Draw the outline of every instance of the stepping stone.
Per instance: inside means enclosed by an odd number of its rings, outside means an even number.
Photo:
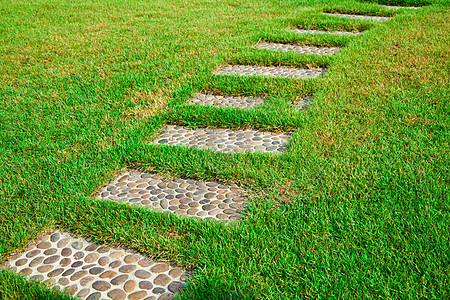
[[[197,129],[190,129],[186,127],[170,125],[169,124],[157,139],[152,142],[156,144],[176,145],[212,149],[221,152],[229,153],[232,152],[269,152],[278,154],[286,150],[288,141],[290,137],[290,133],[279,133],[263,132],[255,130],[242,130],[220,129],[203,128]]]
[[[308,97],[304,97],[302,100],[296,101],[295,101],[292,103],[297,110],[301,110],[305,109],[310,101],[312,101],[313,97],[314,96],[306,96]]]
[[[84,299],[172,299],[175,293],[186,285],[186,280],[189,275],[185,270],[173,266],[166,262],[156,262],[132,251],[98,245],[85,239],[76,237],[68,233],[56,230],[37,239],[28,246],[24,252],[15,255],[6,263],[6,267],[15,272],[26,276],[32,280],[38,280],[58,289],[67,291],[72,295]]]
[[[242,190],[236,185],[227,185],[216,182],[208,181],[199,181],[187,179],[183,179],[167,180],[158,175],[149,173],[144,173],[134,170],[127,170],[100,191],[98,197],[102,199],[122,202],[145,207],[153,209],[161,212],[165,211],[177,214],[206,219],[230,221],[238,220],[241,216],[239,213],[247,204],[247,198]]]
[[[309,69],[290,67],[257,66],[237,65],[232,65],[220,69],[214,72],[214,74],[221,75],[228,75],[251,76],[257,75],[260,76],[279,77],[296,78],[315,78],[320,76],[324,73],[324,69]]]
[[[360,19],[378,21],[385,21],[390,19],[390,17],[374,16],[363,15],[349,14],[330,13],[327,13],[323,12],[322,14],[326,15],[339,17],[351,19]]]
[[[258,97],[229,96],[225,96],[209,94],[203,94],[199,93],[187,104],[190,105],[213,106],[218,107],[232,107],[247,108],[251,108],[259,105],[263,103],[265,99]]]
[[[287,52],[288,51],[293,51],[301,53],[310,54],[330,55],[337,53],[341,50],[336,47],[323,47],[313,46],[297,45],[277,43],[258,43],[253,47],[260,49],[264,49]]]
[[[362,33],[360,32],[356,32],[338,31],[331,31],[315,30],[297,29],[293,29],[289,31],[291,31],[303,34],[303,33],[318,34],[328,34],[347,35],[358,35]]]

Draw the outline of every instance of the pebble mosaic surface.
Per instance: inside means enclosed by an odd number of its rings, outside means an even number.
[[[174,267],[167,263],[156,262],[131,251],[101,246],[81,238],[77,238],[67,233],[57,231],[46,235],[32,243],[26,248],[24,253],[19,253],[13,256],[7,265],[11,270],[35,280],[42,281],[55,288],[67,291],[72,295],[84,299],[92,300],[105,299],[113,299],[117,300],[128,299],[132,300],[141,299],[173,299],[175,293],[186,285],[185,281],[189,275],[183,269]]]
[[[223,75],[230,75],[251,76],[255,75],[264,76],[277,77],[300,78],[314,78],[318,77],[323,74],[323,69],[307,69],[291,67],[284,67],[262,66],[233,65],[219,69],[214,74]]]
[[[361,19],[377,21],[385,21],[390,19],[390,17],[375,16],[359,15],[348,14],[330,13],[322,13],[325,15],[334,16],[351,19]]]
[[[298,29],[294,29],[290,31],[292,31],[298,33],[302,33],[321,34],[329,34],[348,35],[357,35],[362,33],[360,32],[356,32],[338,31],[332,31],[314,30]]]
[[[299,101],[294,101],[292,104],[298,109],[296,110],[301,110],[306,109],[310,101],[311,102],[313,98],[313,96],[308,96]]]
[[[321,47],[315,46],[295,45],[291,44],[273,43],[259,43],[255,45],[255,48],[261,49],[265,49],[279,51],[285,51],[283,52],[292,51],[308,54],[312,54],[329,55],[337,53],[341,50],[336,47]]]
[[[144,173],[134,170],[128,170],[120,175],[106,187],[101,190],[99,198],[117,201],[149,207],[158,211],[166,211],[178,214],[208,219],[231,221],[239,219],[241,210],[247,204],[246,197],[239,187],[234,185],[230,186],[214,182],[206,182],[184,179],[179,179],[168,181],[155,174]]]
[[[156,144],[179,145],[192,147],[207,148],[226,153],[235,152],[267,152],[280,153],[287,149],[287,143],[290,137],[290,133],[277,133],[265,132],[253,130],[210,129],[212,128],[189,129],[187,127],[168,125],[162,133],[153,143]]]
[[[230,107],[251,108],[257,106],[264,103],[265,99],[258,97],[229,96],[225,96],[209,94],[203,94],[199,93],[193,98],[189,104],[192,105],[213,106],[220,107]]]

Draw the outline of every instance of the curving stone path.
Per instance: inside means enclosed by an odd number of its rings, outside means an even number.
[[[288,141],[290,137],[290,133],[279,133],[263,132],[255,130],[242,130],[220,129],[203,128],[197,129],[192,129],[182,126],[168,125],[159,137],[152,144],[160,144],[173,145],[212,149],[221,152],[229,153],[232,152],[265,152],[280,153],[286,150]]]
[[[290,67],[257,66],[237,65],[231,65],[220,69],[214,72],[214,74],[219,75],[227,75],[250,76],[263,76],[276,77],[299,78],[316,78],[320,76],[324,73],[324,69],[309,69]]]
[[[218,107],[232,107],[247,108],[251,108],[259,105],[264,103],[265,99],[258,97],[231,96],[225,96],[210,94],[205,94],[199,93],[193,98],[191,100],[188,104],[189,105],[213,106]]]
[[[374,16],[363,15],[349,14],[332,13],[328,13],[324,12],[321,14],[332,16],[340,17],[350,19],[359,19],[366,20],[381,21],[385,21],[390,19],[390,17]]]
[[[128,203],[151,208],[160,211],[165,211],[173,213],[206,219],[221,220],[230,221],[237,220],[241,217],[240,212],[247,203],[245,194],[238,186],[234,185],[230,186],[215,182],[207,182],[185,179],[166,180],[157,174],[144,173],[134,170],[127,170],[100,191],[98,198]]]
[[[285,51],[283,52],[292,51],[307,54],[332,55],[341,51],[338,47],[324,47],[314,46],[298,45],[278,43],[257,43],[254,47],[259,49],[263,49],[279,51]]]
[[[338,31],[331,31],[315,30],[297,29],[293,29],[289,31],[291,31],[303,34],[303,33],[318,34],[328,34],[347,35],[358,35],[362,33],[363,32],[356,32]]]
[[[85,239],[75,237],[67,233],[56,230],[52,233],[44,235],[33,242],[21,253],[16,254],[6,263],[6,267],[33,280],[39,280],[58,289],[66,291],[72,295],[86,300],[111,299],[119,300],[128,299],[144,299],[151,300],[173,299],[175,293],[184,287],[188,274],[185,270],[173,266],[166,262],[156,262],[132,251],[98,245]]]

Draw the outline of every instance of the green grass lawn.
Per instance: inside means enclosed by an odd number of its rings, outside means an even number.
[[[155,258],[172,260],[196,270],[179,299],[450,299],[450,63],[450,6],[448,1],[384,0],[378,3],[397,5],[428,5],[418,10],[388,9],[371,2],[320,0],[184,0],[26,1],[1,1],[0,7],[0,263],[44,231],[56,227],[109,244],[132,248]],[[95,199],[94,192],[108,182],[125,167],[177,176],[237,183],[252,191],[245,218],[235,225],[185,218]],[[190,148],[148,145],[166,123],[202,127],[252,128],[294,132],[289,151],[280,156],[265,154],[228,154]],[[220,66],[230,63],[322,67],[328,68],[324,78],[303,80],[254,77],[230,77],[211,74]],[[10,272],[0,271],[0,299],[70,299]],[[183,106],[199,91],[236,95],[265,96],[269,103],[252,110],[213,107]],[[344,47],[341,53],[331,57],[272,52],[249,47],[261,40]],[[343,19],[322,15],[321,11],[395,16],[387,22]],[[308,29],[365,31],[357,36],[297,34],[285,30],[299,27]],[[314,99],[307,110],[297,112],[289,103],[314,93]]]

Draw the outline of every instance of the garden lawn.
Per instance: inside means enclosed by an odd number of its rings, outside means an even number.
[[[375,3],[351,1],[277,0],[183,0],[25,1],[1,1],[0,7],[0,264],[41,233],[56,227],[103,243],[131,248],[152,257],[174,261],[196,270],[179,299],[389,299],[450,299],[450,174],[449,170],[450,112],[450,11],[448,1],[436,1],[419,9],[388,9]],[[244,219],[233,225],[181,217],[96,199],[95,193],[126,166],[172,176],[233,182],[251,191]],[[228,154],[191,148],[149,145],[165,124],[180,124],[195,127],[247,128],[294,132],[288,151],[280,156],[262,153]],[[212,75],[213,70],[228,64],[286,65],[328,68],[321,79],[292,79]],[[5,270],[0,271],[0,299],[66,299],[70,298]],[[236,95],[268,97],[269,102],[253,110],[191,106],[183,106],[200,91]],[[305,55],[255,49],[250,47],[259,41],[290,42],[344,47],[341,53],[333,56]],[[320,14],[324,11],[393,16],[389,21],[348,20]],[[285,30],[299,27],[307,29],[365,31],[360,35],[301,35]],[[289,103],[314,93],[314,99],[307,110],[297,112]],[[381,1],[393,5],[425,5],[429,2]]]

